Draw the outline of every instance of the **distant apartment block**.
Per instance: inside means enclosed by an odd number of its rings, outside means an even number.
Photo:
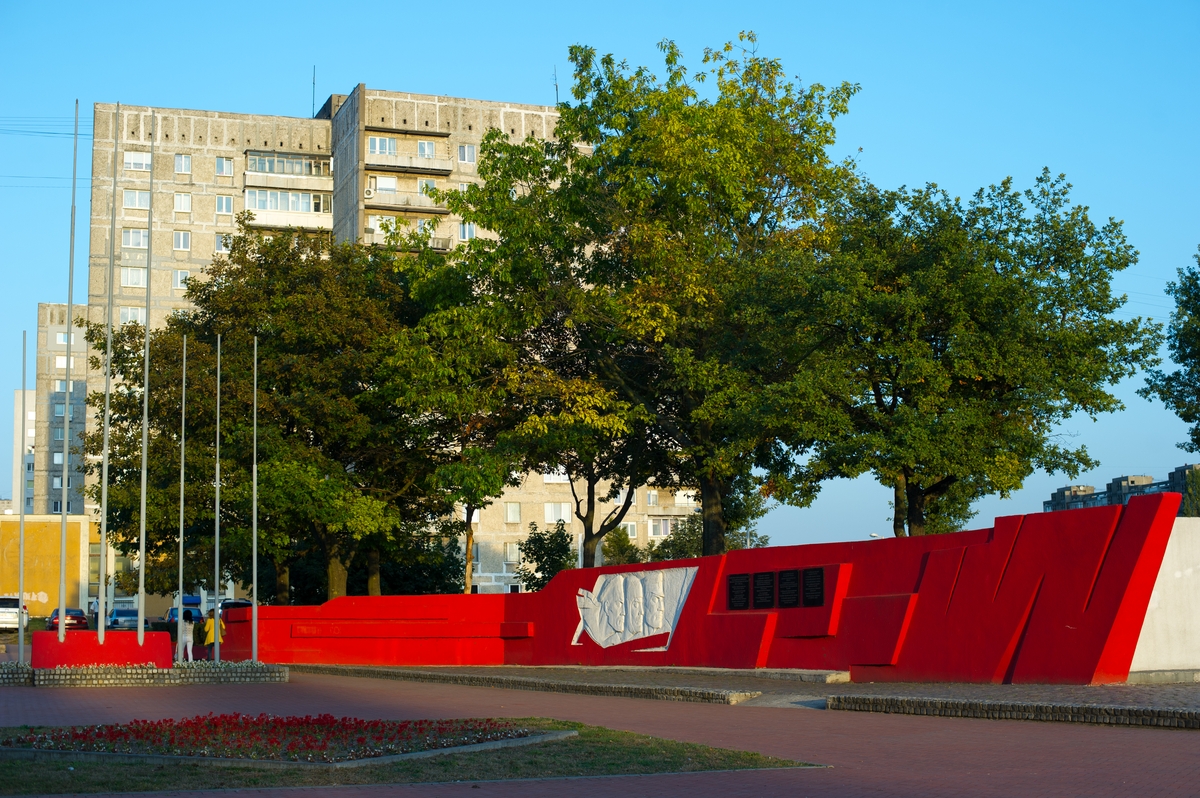
[[[1143,475],[1123,476],[1111,481],[1102,492],[1097,492],[1093,486],[1083,485],[1066,486],[1056,490],[1048,501],[1043,502],[1043,512],[1049,512],[1090,507],[1126,504],[1133,496],[1165,492],[1185,493],[1189,472],[1200,471],[1200,463],[1176,467],[1164,481],[1157,481],[1151,476]]]

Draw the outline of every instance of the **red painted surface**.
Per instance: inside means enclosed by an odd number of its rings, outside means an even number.
[[[271,662],[413,665],[544,665],[571,664],[848,669],[856,681],[933,681],[1099,683],[1125,680],[1180,500],[1178,493],[1134,498],[1128,506],[999,518],[992,529],[937,536],[745,550],[696,560],[564,571],[539,593],[512,594],[346,597],[317,606],[259,608],[259,658]],[[580,618],[576,595],[596,588],[599,575],[683,568],[698,569],[669,642],[665,633],[603,648],[585,633],[572,645]],[[760,610],[727,610],[727,575],[823,567],[826,599],[821,607]],[[248,659],[250,646],[249,608],[227,612],[228,634],[221,654],[228,659]]]
[[[32,636],[31,664],[33,668],[75,667],[93,665],[139,665],[152,664],[160,668],[171,668],[173,651],[169,632],[145,632],[144,645],[138,646],[136,631],[106,631],[104,645],[99,645],[96,631],[67,631],[64,643],[59,643],[56,632],[34,632]]]

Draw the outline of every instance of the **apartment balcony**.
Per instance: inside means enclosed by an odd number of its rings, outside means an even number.
[[[365,158],[366,168],[374,170],[387,171],[414,174],[436,175],[445,176],[451,174],[454,164],[452,160],[416,157],[401,155],[367,154]]]
[[[332,193],[334,188],[333,176],[311,176],[279,174],[256,172],[244,172],[244,188],[269,188],[284,189],[292,191],[302,191],[328,193]]]
[[[401,193],[393,193],[373,191],[373,196],[365,199],[365,208],[373,210],[407,211],[441,215],[447,215],[449,211],[444,205],[436,202],[425,194]]]
[[[365,232],[362,238],[362,243],[369,245],[375,244],[379,245],[383,245],[387,243],[387,236],[381,231]],[[449,251],[453,245],[453,239],[446,237],[433,237],[429,239],[431,249],[441,252]],[[371,231],[374,228],[365,228],[365,230]]]
[[[332,213],[320,213],[292,211],[250,210],[255,215],[250,225],[257,228],[286,229],[291,228],[300,230],[319,231],[331,231],[333,226]]]

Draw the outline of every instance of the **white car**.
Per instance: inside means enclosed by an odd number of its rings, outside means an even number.
[[[19,625],[27,629],[29,617],[27,608],[23,606],[17,596],[11,595],[7,596],[0,596],[0,629],[17,630]]]

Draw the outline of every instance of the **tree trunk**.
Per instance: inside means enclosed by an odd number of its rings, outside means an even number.
[[[473,549],[473,528],[472,517],[475,511],[474,506],[467,504],[465,508],[465,562],[464,585],[464,593],[469,595],[472,591]]]
[[[582,544],[583,548],[582,556],[584,568],[596,567],[596,556],[599,545],[603,538],[602,535],[593,534],[589,531],[585,530]]]
[[[905,491],[906,495],[908,534],[913,537],[925,535],[925,512],[926,496],[923,488],[906,475]]]
[[[373,596],[381,596],[380,555],[379,550],[370,550],[367,555],[368,559],[367,568],[367,585],[368,595]]]
[[[903,537],[907,535],[905,527],[907,512],[906,483],[904,475],[900,473],[893,482],[894,494],[893,503],[894,507],[893,520],[893,532],[895,537]]]
[[[338,551],[330,552],[327,564],[327,600],[345,596],[347,592],[347,583],[348,571],[346,563],[341,560]]]
[[[702,552],[704,556],[724,554],[726,550],[725,532],[726,526],[723,511],[721,483],[710,473],[702,473],[699,480],[701,492],[703,529],[702,534]]]
[[[582,550],[582,567],[587,568],[595,567],[597,547],[603,535],[594,533],[596,514],[596,487],[598,480],[593,469],[589,468],[583,476],[587,484],[587,492],[585,502],[585,508],[581,511],[580,502],[575,492],[574,479],[571,483],[572,496],[575,500],[575,514],[581,521],[583,527]]]
[[[275,605],[286,605],[290,604],[290,567],[286,564],[275,562],[276,578],[276,586]]]

